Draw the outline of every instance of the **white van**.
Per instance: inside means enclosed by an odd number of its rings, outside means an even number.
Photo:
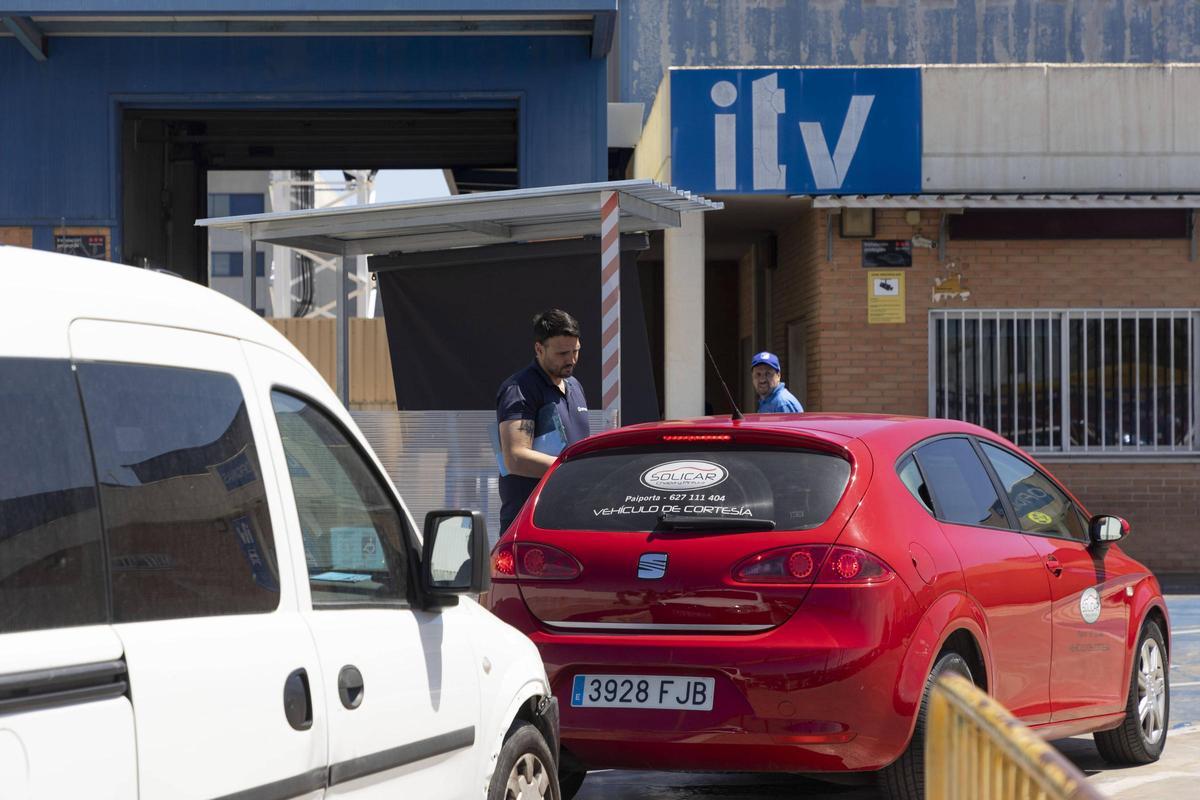
[[[269,324],[217,293],[169,275],[0,245],[0,591],[0,795],[7,799],[136,798],[140,800],[338,798],[557,798],[558,709],[534,644],[463,595],[481,591],[487,582],[487,537],[480,514],[432,511],[421,540],[402,501],[352,420],[314,368]]]

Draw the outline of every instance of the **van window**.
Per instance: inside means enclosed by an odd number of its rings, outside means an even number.
[[[646,532],[661,528],[668,517],[702,518],[729,522],[735,528],[738,520],[768,520],[779,530],[804,530],[820,526],[830,515],[847,486],[851,465],[841,457],[808,451],[784,449],[676,450],[657,448],[649,452],[643,449],[613,449],[587,455],[562,463],[548,479],[540,495],[533,523],[545,529]]]
[[[78,364],[78,375],[93,446],[102,512],[109,545],[114,622],[267,612],[277,608],[279,597],[278,568],[262,472],[242,393],[236,380],[228,374],[165,367],[98,363]]]
[[[985,442],[980,442],[982,449],[992,464],[1010,500],[1022,531],[1070,538],[1080,541],[1088,541],[1088,533],[1074,509],[1074,504],[1056,487],[1050,479],[1024,460],[1004,449]]]
[[[314,607],[324,607],[375,602],[406,602],[408,589],[408,567],[404,542],[406,527],[385,489],[367,462],[338,427],[327,415],[308,401],[276,390],[271,398],[281,434],[300,523]]]
[[[993,484],[974,449],[967,439],[955,437],[939,439],[919,448],[915,454],[921,470],[928,481],[928,485],[942,512],[942,520],[952,523],[1005,529],[1009,527],[1006,512]]]
[[[0,633],[103,623],[107,621],[104,561],[94,477],[76,386],[68,361],[0,358]]]

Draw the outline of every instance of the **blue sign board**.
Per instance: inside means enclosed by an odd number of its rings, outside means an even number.
[[[921,192],[921,76],[918,68],[673,69],[670,84],[672,184],[693,192],[722,194],[902,194]]]

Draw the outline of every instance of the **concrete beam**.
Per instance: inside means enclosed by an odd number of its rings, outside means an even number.
[[[606,58],[611,51],[615,29],[615,12],[600,12],[595,14],[593,23],[591,41],[591,57],[598,60]]]
[[[35,60],[43,62],[47,60],[47,45],[46,38],[43,33],[29,17],[3,17],[4,26],[12,33],[24,48],[32,55]]]
[[[704,333],[705,329],[705,251],[703,214],[695,212],[681,214],[681,228],[666,230],[664,238],[664,348],[665,415],[667,419],[678,419],[700,416],[704,413],[705,377]]]

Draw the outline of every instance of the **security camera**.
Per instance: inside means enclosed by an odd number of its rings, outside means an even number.
[[[935,247],[935,242],[925,237],[918,234],[913,236],[911,240],[912,247],[931,249]]]

